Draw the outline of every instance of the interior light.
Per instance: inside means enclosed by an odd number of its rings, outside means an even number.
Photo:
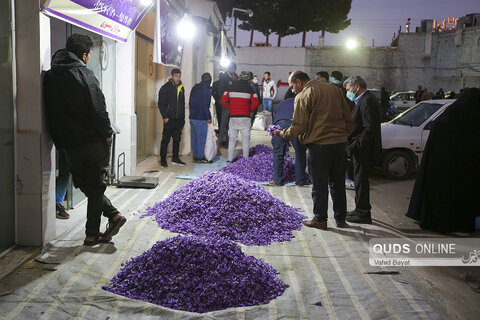
[[[195,32],[195,26],[193,23],[192,18],[188,14],[184,14],[184,15],[177,25],[177,32],[180,37],[184,39],[190,39],[194,36]]]
[[[140,1],[141,5],[145,6],[145,7],[151,4],[153,0],[142,0]]]
[[[224,56],[223,56],[220,61],[220,65],[225,68],[226,68],[230,65],[231,61],[228,57]]]

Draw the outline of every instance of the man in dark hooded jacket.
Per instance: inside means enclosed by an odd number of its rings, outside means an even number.
[[[44,80],[44,98],[47,124],[54,143],[57,148],[63,150],[69,163],[74,184],[87,196],[88,200],[85,245],[91,245],[111,241],[111,236],[116,235],[126,220],[111,203],[104,193],[106,186],[104,182],[105,175],[109,162],[112,133],[111,124],[106,110],[105,99],[93,71],[85,67],[90,57],[90,51],[94,44],[93,39],[86,35],[74,34],[67,39],[66,48],[56,52],[52,60],[52,68],[46,74]],[[108,228],[102,235],[99,231],[102,212],[109,220]]]
[[[172,151],[173,155],[172,160],[173,164],[184,166],[186,164],[179,157],[179,152],[181,136],[185,121],[185,90],[182,82],[181,81],[181,70],[175,67],[171,72],[171,78],[161,88],[159,92],[158,107],[162,116],[164,124],[162,135],[160,154],[160,164],[164,167],[168,166],[166,161],[167,149],[170,139],[173,139],[173,147]]]

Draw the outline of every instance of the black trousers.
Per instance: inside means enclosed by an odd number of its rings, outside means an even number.
[[[215,102],[216,118],[217,118],[218,128],[220,131],[220,127],[222,116],[222,110],[223,106],[219,103]]]
[[[160,151],[160,155],[161,159],[166,159],[168,145],[171,139],[173,139],[173,149],[172,151],[173,155],[173,159],[179,159],[179,150],[181,137],[183,128],[185,123],[185,119],[169,119],[168,123],[164,123],[164,126],[162,134],[161,146]]]
[[[370,189],[369,180],[369,170],[371,162],[370,150],[366,150],[366,152],[360,152],[352,156],[354,173],[355,193],[355,211],[361,216],[370,216],[370,212],[371,208],[369,194]]]
[[[330,184],[330,192],[333,203],[334,218],[337,220],[345,220],[346,216],[346,198],[344,170],[345,152],[346,143],[340,143],[336,144],[324,145],[307,144],[308,152],[308,168],[313,184],[312,189],[313,211],[316,221],[328,221],[328,188]]]
[[[79,188],[85,195],[88,199],[87,211],[86,236],[98,236],[100,228],[101,214],[110,219],[120,212],[112,205],[110,201],[104,194],[106,187],[104,180],[110,157],[110,149],[107,145],[105,140],[98,140],[96,141],[65,149],[64,151],[70,166],[70,170],[75,187]]]

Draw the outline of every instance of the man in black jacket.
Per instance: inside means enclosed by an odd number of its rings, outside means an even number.
[[[175,164],[184,166],[186,164],[179,157],[179,152],[181,136],[185,121],[185,90],[182,82],[181,81],[181,70],[175,67],[171,72],[171,77],[166,84],[161,87],[159,94],[158,107],[162,116],[164,124],[162,135],[160,154],[160,164],[164,167],[168,166],[166,159],[167,152],[167,148],[171,138],[173,138],[172,163]]]
[[[233,81],[238,80],[236,72],[237,67],[235,62],[231,62],[228,67],[227,71],[220,76],[218,86],[217,93],[220,100],[231,85],[232,85]],[[228,109],[222,104],[221,120],[219,126],[219,144],[220,148],[228,148],[229,142],[229,138],[228,134],[229,126],[230,114]]]
[[[44,80],[44,93],[46,117],[51,136],[56,147],[64,151],[68,161],[75,186],[87,196],[88,200],[85,245],[93,245],[99,243],[109,242],[112,236],[116,235],[126,220],[111,203],[104,193],[106,186],[104,180],[109,162],[112,133],[111,124],[106,110],[105,99],[97,79],[92,71],[86,67],[90,55],[90,51],[94,44],[93,39],[86,35],[74,34],[67,39],[66,48],[56,52],[52,60],[52,68],[46,74]],[[110,220],[107,229],[102,235],[99,231],[102,214]]]
[[[347,214],[347,221],[355,223],[371,223],[371,208],[369,196],[369,169],[375,157],[381,154],[381,143],[380,116],[381,112],[378,100],[373,94],[366,89],[366,82],[359,76],[353,76],[344,81],[344,86],[347,91],[347,97],[356,103],[352,113],[352,117],[354,124],[354,130],[349,136],[346,148],[348,154],[353,158],[355,191],[355,210]]]

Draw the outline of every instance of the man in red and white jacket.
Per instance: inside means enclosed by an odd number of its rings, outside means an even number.
[[[237,81],[233,81],[232,85],[229,87],[222,97],[221,102],[230,112],[229,128],[228,133],[229,138],[228,155],[228,161],[231,162],[233,160],[235,147],[239,131],[242,136],[243,157],[246,158],[249,154],[250,128],[251,124],[250,117],[250,112],[253,112],[259,106],[259,100],[256,93],[250,85],[251,75],[249,72],[243,71],[240,75]]]

